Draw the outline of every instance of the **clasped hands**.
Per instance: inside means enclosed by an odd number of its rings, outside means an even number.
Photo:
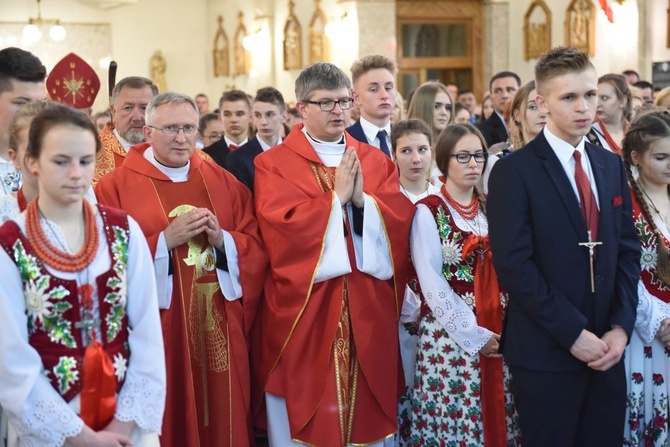
[[[346,150],[340,163],[336,170],[334,181],[334,190],[343,206],[350,202],[358,208],[363,208],[364,204],[363,181],[362,169],[356,152],[352,146]]]
[[[164,230],[164,234],[168,250],[169,251],[176,247],[185,243],[194,237],[204,232],[206,234],[209,244],[221,250],[223,246],[224,238],[217,219],[213,212],[206,208],[198,208],[190,211],[175,218]]]
[[[623,328],[619,327],[615,327],[599,338],[591,332],[585,329],[582,330],[579,336],[570,349],[571,354],[575,357],[584,362],[592,369],[600,371],[606,371],[619,362],[623,353],[628,340],[627,334]]]
[[[670,318],[665,318],[667,319],[662,320],[660,328],[656,334],[656,338],[663,343],[666,348],[670,346]]]

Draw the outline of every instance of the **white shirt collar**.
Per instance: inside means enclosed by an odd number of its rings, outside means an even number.
[[[308,141],[326,167],[333,167],[338,166],[343,156],[346,149],[346,140],[343,133],[342,138],[336,142],[326,142],[318,140],[308,134],[306,128],[303,126],[302,131],[305,135]]]
[[[384,127],[380,128],[370,122],[361,116],[360,119],[360,123],[367,140],[368,140],[369,144],[373,144],[377,138],[377,135],[380,130],[385,130],[387,134],[387,139],[390,138],[391,128],[390,119]]]
[[[494,114],[495,112],[498,116],[500,120],[503,124],[507,132],[509,133],[509,129],[508,128],[503,115],[494,110]]]
[[[129,150],[133,145],[133,144],[129,142],[122,137],[120,135],[116,129],[113,129],[113,133],[127,154]]]
[[[144,158],[147,160],[160,171],[173,181],[171,182],[177,183],[184,182],[188,180],[188,175],[190,167],[190,159],[185,166],[181,167],[174,168],[166,166],[160,163],[155,159],[153,149],[152,147],[148,147],[144,152]]]
[[[263,151],[264,152],[268,150],[272,147],[274,147],[275,146],[270,146],[259,136],[261,135],[256,134],[256,138],[261,147]],[[277,145],[281,144],[283,140],[282,141],[281,135],[278,140],[276,145]]]
[[[585,153],[584,148],[585,137],[582,138],[576,147],[558,137],[550,132],[550,131],[546,125],[543,130],[546,139],[549,144],[558,157],[564,162],[567,163],[573,156],[575,150],[579,151],[583,158]]]
[[[227,146],[230,147],[230,145],[235,145],[236,147],[240,147],[248,142],[248,138],[246,138],[241,142],[239,144],[231,140],[224,135],[224,137],[223,137]]]

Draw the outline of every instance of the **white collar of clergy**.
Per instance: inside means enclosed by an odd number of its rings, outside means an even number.
[[[344,134],[338,142],[327,142],[319,140],[311,136],[303,126],[302,131],[306,136],[308,141],[325,166],[328,167],[333,167],[338,166],[343,156],[346,149],[346,140]]]
[[[127,154],[129,150],[133,145],[133,144],[129,142],[122,137],[120,135],[116,129],[113,129],[113,133]]]
[[[188,180],[188,175],[190,167],[190,159],[185,166],[175,168],[166,166],[158,162],[155,158],[154,154],[153,147],[149,146],[144,153],[144,158],[170,179],[174,183],[184,182]]]

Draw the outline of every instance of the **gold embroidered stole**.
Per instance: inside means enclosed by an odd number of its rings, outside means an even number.
[[[126,153],[123,147],[114,134],[112,125],[109,122],[98,136],[102,144],[102,147],[96,158],[95,170],[92,185],[95,186],[101,177],[112,171],[116,168],[115,156],[114,154],[125,158]]]
[[[343,278],[342,299],[339,320],[333,346],[333,356],[338,404],[341,439],[341,446],[346,447],[350,442],[353,425],[359,365],[355,349],[351,327],[351,319],[349,309],[348,276],[346,274]],[[328,168],[321,164],[310,162],[310,166],[320,189],[324,192],[334,190],[334,178],[336,168]],[[347,213],[344,218],[348,221]]]
[[[205,233],[201,233],[184,244],[173,249],[172,254],[175,273],[179,276],[180,292],[185,314],[178,317],[185,319],[184,326],[188,331],[189,360],[195,363],[200,369],[202,382],[202,394],[204,413],[204,427],[209,426],[210,415],[209,389],[212,384],[216,388],[221,388],[222,383],[208,384],[208,372],[223,373],[228,377],[227,382],[228,396],[212,393],[217,395],[216,401],[222,400],[230,411],[229,403],[231,398],[230,389],[231,383],[229,346],[230,334],[224,305],[216,270],[214,248],[208,243]],[[187,188],[183,183],[176,183],[152,180],[162,207],[169,221],[196,208],[207,208],[215,212],[210,195],[201,172],[198,170],[189,177]],[[223,406],[212,401],[212,408]],[[216,301],[222,301],[217,306]],[[233,417],[229,414],[231,423]],[[219,425],[224,421],[218,420]]]

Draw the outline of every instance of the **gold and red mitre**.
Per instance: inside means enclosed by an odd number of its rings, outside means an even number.
[[[57,63],[49,74],[46,80],[46,84],[49,97],[53,100],[65,105],[78,109],[84,109],[92,106],[100,89],[100,82],[99,78],[91,66],[80,57],[74,53],[70,53]]]

